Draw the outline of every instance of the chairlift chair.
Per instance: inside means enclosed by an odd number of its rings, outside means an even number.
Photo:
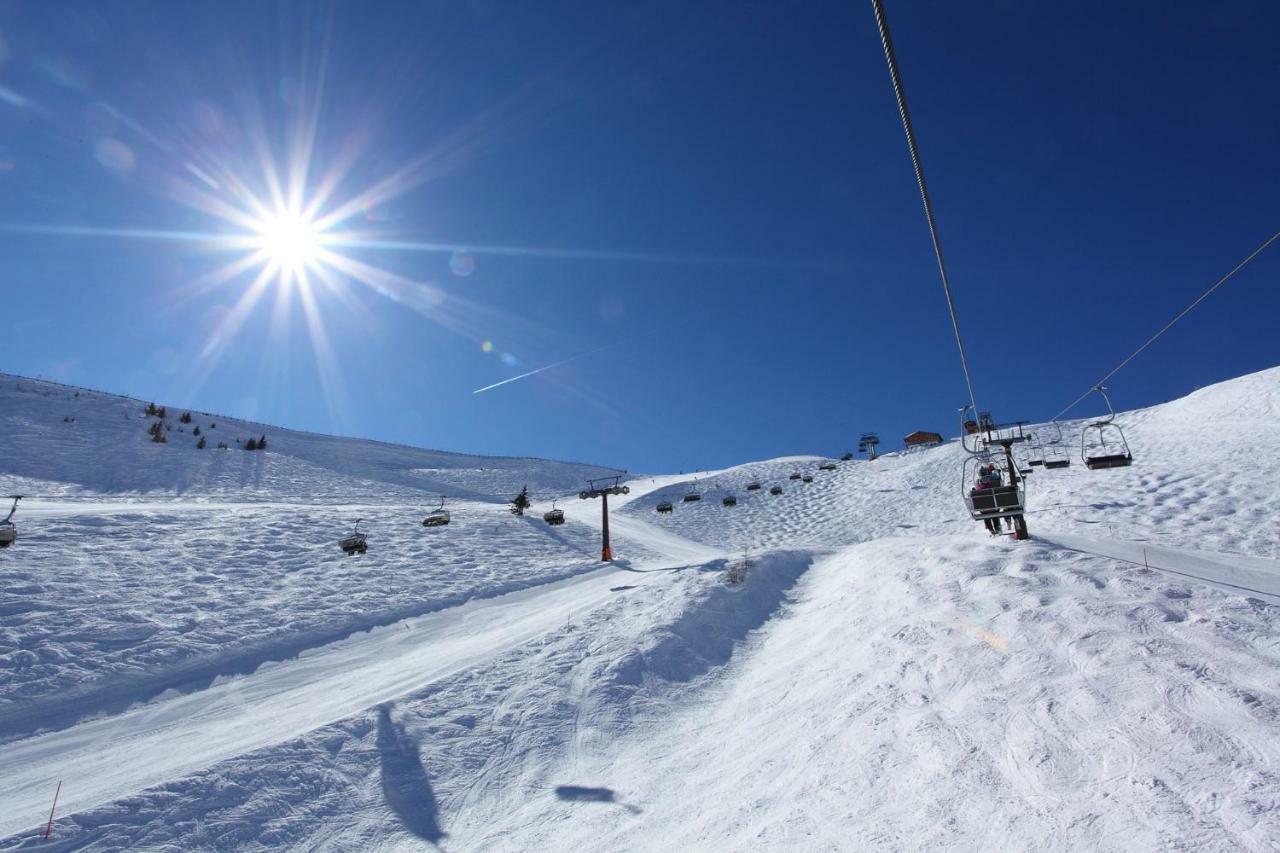
[[[769,491],[771,495],[775,496],[783,494],[783,487],[779,485],[776,485],[771,487]]]
[[[962,465],[962,494],[972,518],[979,520],[1017,516],[1025,514],[1025,480],[1019,478],[1017,486],[1011,485],[1007,462],[994,453],[973,455]],[[1000,475],[1001,485],[995,485],[985,488],[977,488],[978,468],[993,464]]]
[[[1081,455],[1086,467],[1092,470],[1125,467],[1132,464],[1133,458],[1122,429],[1114,423],[1115,413],[1104,386],[1098,386],[1093,389],[1102,395],[1108,409],[1108,416],[1087,425],[1081,432]]]
[[[543,519],[548,525],[557,526],[565,523],[565,516],[563,510],[556,508],[556,501],[553,501],[553,508],[543,515]]]
[[[804,475],[801,479],[803,483],[811,483],[813,480],[813,475]]]
[[[836,470],[836,464],[832,462],[827,462],[819,465],[819,470],[827,471]]]
[[[850,451],[846,451],[840,458],[841,461],[849,461],[853,459],[853,453]]]
[[[973,519],[984,522],[992,533],[999,531],[998,519],[1011,519],[1015,538],[1022,540],[1029,538],[1025,522],[1026,501],[1024,473],[1013,455],[1013,447],[1028,440],[1022,429],[1023,422],[1000,425],[993,423],[990,413],[979,414],[979,431],[975,433],[966,432],[961,434],[962,447],[967,456],[961,467],[961,493],[967,509]],[[998,474],[994,482],[982,482],[979,477],[979,469],[990,465]],[[971,406],[966,405],[960,409],[960,419],[963,426]]]
[[[701,500],[701,495],[696,490],[686,493],[683,497],[683,502],[693,502]]]
[[[800,480],[802,476],[799,472],[795,473],[792,473],[789,477],[790,480]]]
[[[16,525],[12,521],[18,502],[23,497],[20,495],[10,495],[13,503],[9,512],[3,522],[0,522],[0,548],[6,548],[12,545],[16,541],[17,535]]]
[[[671,502],[665,500],[658,503],[656,507],[656,511],[661,514],[668,514],[673,512],[673,506]]]
[[[366,534],[359,531],[358,526],[362,519],[357,519],[352,533],[342,538],[338,543],[340,548],[349,556],[359,553],[362,554],[367,552],[367,538]]]
[[[722,504],[727,507],[736,506],[737,502],[736,496],[730,494],[722,498]]]
[[[746,491],[756,491],[762,488],[761,484],[757,482],[751,482],[746,487]]]
[[[1048,470],[1060,469],[1070,467],[1071,462],[1070,456],[1064,443],[1060,424],[1054,423],[1056,430],[1056,437],[1049,440],[1044,446],[1043,467]]]
[[[440,507],[430,512],[424,519],[422,523],[424,527],[436,527],[448,525],[451,520],[450,512],[444,508],[445,498],[441,495],[440,502]]]

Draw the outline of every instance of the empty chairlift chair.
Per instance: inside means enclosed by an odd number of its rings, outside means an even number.
[[[723,506],[729,507],[736,506],[737,502],[737,497],[731,494],[728,494],[722,498],[722,502]]]
[[[777,496],[783,494],[783,487],[779,485],[776,485],[771,487],[769,491],[770,495]]]
[[[16,541],[17,535],[16,525],[12,521],[18,502],[23,497],[20,495],[10,495],[13,503],[9,512],[3,522],[0,522],[0,548],[6,548],[12,545]]]
[[[671,501],[664,500],[658,503],[656,507],[656,511],[661,514],[668,514],[673,512],[673,506]]]
[[[840,457],[840,461],[849,461],[853,459],[853,454],[851,451],[847,451]]]
[[[440,502],[440,507],[430,512],[424,519],[422,523],[424,527],[439,527],[449,525],[451,518],[449,511],[444,508],[445,497],[441,495]]]
[[[1085,465],[1092,470],[1131,466],[1133,458],[1122,430],[1114,421],[1115,413],[1104,387],[1099,386],[1094,389],[1101,394],[1108,407],[1108,417],[1088,424],[1081,432],[1081,455]]]
[[[701,500],[701,495],[697,490],[695,485],[683,496],[683,502],[695,502]]]
[[[814,480],[812,475],[805,475],[800,479],[804,483],[810,483]]]
[[[799,472],[795,473],[792,473],[789,477],[790,480],[800,480],[802,476]]]
[[[553,501],[553,508],[543,515],[543,520],[549,525],[554,526],[558,526],[565,523],[565,515],[563,510],[556,508],[556,501]]]
[[[1060,425],[1054,423],[1057,433],[1056,438],[1050,439],[1044,448],[1043,467],[1047,470],[1055,470],[1069,467],[1071,463],[1067,448],[1063,439]]]
[[[836,470],[836,464],[832,462],[826,462],[819,466],[819,470],[827,471]]]
[[[762,488],[761,484],[757,482],[751,482],[746,487],[746,491],[756,491]]]
[[[357,553],[363,554],[367,552],[367,539],[366,534],[359,531],[358,528],[359,524],[362,519],[357,519],[352,533],[346,536],[339,541],[339,547],[349,556],[353,555]]]

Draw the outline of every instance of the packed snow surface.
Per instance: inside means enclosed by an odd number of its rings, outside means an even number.
[[[1277,850],[1280,838],[1280,368],[1203,389],[1183,399],[1118,417],[1136,459],[1132,467],[1090,472],[1079,461],[1080,422],[1063,425],[1074,465],[1029,476],[1030,543],[992,538],[963,510],[960,444],[819,468],[825,458],[790,457],[691,476],[636,476],[610,506],[615,563],[599,564],[600,503],[576,498],[584,480],[606,469],[570,463],[468,456],[299,433],[169,408],[165,444],[151,443],[142,401],[0,375],[0,492],[23,492],[18,541],[0,557],[0,849],[38,845],[58,781],[62,786],[51,834],[58,849],[162,849],[729,850],[750,849]],[[362,517],[370,552],[346,558],[335,544]],[[515,517],[500,504],[526,484],[536,499],[529,516]],[[453,523],[429,530],[419,523],[446,493]],[[541,522],[554,497],[569,517],[561,528]],[[267,451],[243,451],[235,441],[266,434]]]

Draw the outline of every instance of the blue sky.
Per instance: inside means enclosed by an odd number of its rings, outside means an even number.
[[[577,459],[648,471],[693,470],[791,453],[840,453],[874,429],[891,445],[917,427],[952,433],[965,389],[869,3],[476,3],[198,4],[112,2],[0,5],[0,368],[288,426],[454,450]],[[1268,3],[1164,4],[1097,13],[1060,4],[887,4],[982,406],[1001,419],[1048,419],[1280,226],[1280,51],[1280,8]],[[1280,256],[1266,253],[1110,383],[1117,407],[1139,407],[1279,362]],[[272,206],[266,173],[294,171],[309,140],[309,167],[297,186],[305,204],[332,178],[321,217],[356,199],[324,235],[347,269],[262,282],[251,310],[235,311],[261,269],[245,246],[250,195]],[[478,394],[473,390],[570,357],[567,364]],[[209,277],[240,261],[237,275]]]

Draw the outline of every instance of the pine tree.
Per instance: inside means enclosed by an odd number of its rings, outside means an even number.
[[[198,425],[193,428],[193,436],[200,436],[201,432],[200,428]]]
[[[204,437],[200,437],[200,438],[196,445],[196,449],[205,449],[206,445],[206,441]]]
[[[185,412],[179,418],[180,422],[184,424],[189,423],[193,420],[190,412]]]
[[[522,488],[520,493],[511,500],[511,512],[518,515],[523,515],[525,510],[531,505],[531,498],[528,493],[527,485]]]
[[[264,433],[259,439],[257,445],[257,450],[262,450],[266,449],[267,443],[266,437]]]
[[[144,413],[148,416],[155,416],[158,414],[158,410],[154,403],[149,402]]]
[[[250,451],[257,449],[257,444],[255,439],[250,438],[244,446],[244,449]]]

